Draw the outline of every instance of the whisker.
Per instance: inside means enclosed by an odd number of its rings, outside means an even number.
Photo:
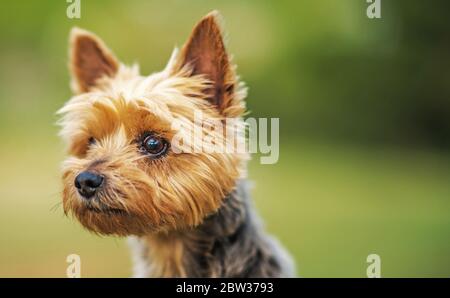
[[[62,205],[62,201],[61,201],[59,202],[58,202],[51,207],[50,210],[52,212],[56,212],[61,205]]]

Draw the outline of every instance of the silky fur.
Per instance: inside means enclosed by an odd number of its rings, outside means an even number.
[[[62,165],[64,212],[74,216],[88,230],[101,235],[133,236],[134,242],[139,243],[135,255],[137,276],[287,276],[289,271],[280,257],[283,253],[255,225],[247,207],[248,195],[238,195],[239,183],[246,175],[247,153],[225,151],[221,153],[205,151],[176,154],[173,146],[160,159],[151,159],[138,147],[143,135],[150,132],[170,141],[177,134],[195,136],[184,142],[196,149],[205,137],[213,135],[216,140],[223,140],[223,146],[229,146],[232,140],[222,132],[207,130],[200,124],[194,122],[195,111],[201,111],[204,118],[222,121],[232,118],[238,130],[245,125],[241,117],[245,110],[244,98],[247,91],[238,80],[224,47],[217,18],[217,13],[213,12],[201,20],[180,52],[175,50],[164,71],[147,76],[140,75],[137,66],[128,67],[120,63],[100,39],[92,33],[76,28],[72,30],[70,40],[70,65],[74,95],[59,112],[62,138],[67,142],[69,156]],[[92,200],[83,200],[74,186],[75,177],[84,170],[104,175],[104,184]],[[240,229],[246,233],[238,234],[242,241],[233,242],[233,259],[243,266],[224,263],[225,254],[214,255],[211,249],[218,246],[223,250],[228,238]],[[228,222],[233,233],[223,233],[213,226],[222,226]],[[238,203],[240,212],[223,212]],[[174,122],[183,123],[174,128]],[[244,261],[251,259],[256,265]],[[252,229],[241,229],[245,225]],[[193,134],[199,130],[202,134]]]

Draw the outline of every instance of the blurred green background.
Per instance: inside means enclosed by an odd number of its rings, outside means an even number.
[[[360,0],[248,1],[177,1],[173,0],[159,1],[81,1],[81,20],[73,20],[66,17],[67,1],[8,1],[0,3],[0,277],[65,277],[66,256],[75,252],[81,256],[83,277],[129,276],[132,268],[124,239],[92,236],[77,223],[63,216],[60,200],[59,164],[64,158],[63,146],[57,135],[55,111],[70,97],[67,57],[68,32],[73,25],[97,32],[125,63],[140,62],[143,75],[163,68],[174,46],[184,42],[196,21],[212,9],[219,9],[224,16],[229,49],[239,67],[238,71],[249,86],[248,106],[254,117],[280,117],[280,159],[276,165],[261,165],[255,157],[250,165],[250,176],[255,183],[254,199],[269,231],[278,236],[295,257],[299,275],[306,277],[365,277],[368,254],[380,254],[382,277],[450,277],[450,76],[449,1],[382,1],[382,19],[368,19],[366,15],[367,2]]]

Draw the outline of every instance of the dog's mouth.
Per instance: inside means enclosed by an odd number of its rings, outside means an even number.
[[[107,214],[122,215],[129,215],[127,214],[129,213],[122,209],[106,207],[105,205],[103,208],[103,206],[99,208],[100,207],[87,206],[86,209],[87,210],[91,212]]]
[[[90,212],[101,214],[116,215],[129,215],[129,212],[124,209],[113,207],[110,206],[102,202],[102,201],[99,194],[98,194],[93,198],[89,200],[83,199],[82,198],[83,206],[85,211]]]

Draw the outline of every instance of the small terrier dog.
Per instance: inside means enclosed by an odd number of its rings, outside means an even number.
[[[212,130],[194,121],[194,114],[200,112],[207,118],[222,121],[232,119],[242,127],[246,90],[236,75],[224,46],[217,12],[211,12],[196,25],[186,43],[180,51],[175,50],[165,70],[145,77],[140,75],[137,66],[128,67],[120,63],[100,39],[92,33],[76,28],[72,29],[70,40],[70,66],[74,95],[60,111],[61,135],[68,145],[69,158],[63,163],[63,204],[65,213],[73,215],[87,229],[97,234],[105,235],[128,236],[134,259],[134,277],[289,277],[294,275],[294,267],[290,257],[276,240],[265,234],[253,212],[245,179],[248,154],[231,150],[219,152],[209,150],[175,153],[177,145],[172,140],[177,134],[188,135],[195,130],[201,132],[193,138],[183,139],[184,144],[201,144],[205,135],[229,143],[228,131]],[[173,126],[174,122],[183,123],[182,128]]]

